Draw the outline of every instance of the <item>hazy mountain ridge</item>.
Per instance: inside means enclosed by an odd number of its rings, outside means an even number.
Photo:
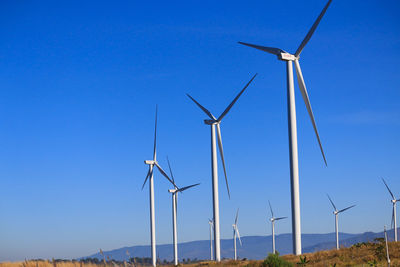
[[[242,236],[243,246],[238,245],[238,258],[263,259],[272,251],[272,236]],[[335,233],[329,233],[325,234],[302,234],[302,240],[303,252],[313,252],[323,250],[331,249],[336,246],[335,237]],[[210,240],[202,240],[197,241],[186,242],[178,244],[179,257],[180,261],[184,258],[199,259],[210,259]],[[150,245],[138,246],[125,247],[108,251],[104,251],[104,254],[115,260],[127,260],[126,250],[128,250],[131,257],[150,257]],[[356,243],[372,241],[378,237],[384,237],[383,232],[375,233],[369,232],[358,234],[339,233],[340,245],[347,247]],[[292,238],[291,234],[281,234],[276,236],[276,249],[282,255],[292,253]],[[160,259],[172,260],[173,254],[173,248],[172,244],[165,244],[161,245],[157,245],[157,254]],[[233,239],[221,239],[221,258],[233,258]],[[82,258],[95,258],[102,259],[102,256],[98,253]],[[393,235],[393,229],[388,232],[389,241]]]

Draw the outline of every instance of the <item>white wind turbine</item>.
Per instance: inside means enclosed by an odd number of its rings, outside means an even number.
[[[230,194],[229,189],[225,166],[222,141],[220,126],[221,121],[224,117],[229,111],[241,95],[257,75],[256,73],[249,82],[245,86],[224,111],[217,119],[214,115],[188,94],[187,95],[197,106],[205,112],[210,119],[204,120],[205,124],[210,125],[211,127],[211,148],[212,170],[213,209],[214,235],[214,250],[215,260],[219,263],[221,259],[220,254],[220,232],[219,209],[218,179],[218,169],[217,158],[216,143],[215,128],[217,129],[218,137],[218,143],[224,171],[226,185],[229,198],[230,198]]]
[[[149,165],[149,170],[147,174],[144,182],[142,188],[143,189],[148,179],[149,179],[149,184],[150,206],[150,220],[151,240],[151,244],[152,266],[156,266],[157,259],[156,250],[155,224],[155,218],[154,195],[154,187],[153,174],[154,166],[158,167],[157,168],[164,177],[176,187],[175,183],[171,180],[158,163],[156,159],[156,148],[157,126],[157,107],[156,105],[155,124],[154,140],[153,155],[153,160],[145,160],[145,164]]]
[[[341,210],[337,210],[337,209],[333,202],[329,196],[330,195],[327,195],[334,209],[333,215],[334,213],[335,217],[335,223],[336,241],[336,248],[338,251],[339,247],[339,237],[338,232],[339,234],[338,225],[338,217],[339,213],[343,212],[357,205],[354,205],[350,206]]]
[[[300,200],[299,193],[298,155],[297,140],[296,112],[295,105],[295,100],[292,62],[294,62],[300,90],[313,126],[325,164],[327,164],[317,129],[311,106],[299,62],[300,55],[303,49],[310,39],[326,11],[332,0],[329,0],[315,22],[298,48],[295,54],[291,54],[279,48],[261,46],[257,45],[240,42],[240,44],[255,48],[277,56],[279,60],[286,61],[287,83],[287,91],[289,140],[290,169],[291,185],[292,220],[293,250],[294,254],[299,255],[302,253],[301,244]]]
[[[234,260],[237,260],[237,253],[236,238],[238,237],[240,244],[242,247],[242,242],[240,236],[239,231],[237,226],[238,216],[239,209],[238,208],[235,219],[235,223],[232,225],[233,229],[233,234],[234,250]]]
[[[269,201],[268,201],[271,213],[271,217],[270,219],[272,227],[272,251],[274,255],[276,253],[275,244],[275,221],[281,220],[286,218],[288,217],[281,217],[275,218],[273,212],[272,207]]]
[[[208,221],[210,229],[209,228],[210,234],[210,260],[213,260],[213,244],[212,246],[213,241],[212,243],[213,239],[212,237],[213,231],[213,220],[209,219],[209,221]]]
[[[182,192],[192,187],[199,185],[199,183],[192,185],[180,188],[180,189],[175,186],[174,189],[167,190],[172,194],[172,209],[173,229],[173,236],[174,256],[174,265],[177,266],[178,264],[178,256],[177,235],[177,200],[178,196],[177,194],[178,192]],[[168,157],[167,159],[169,168],[172,180],[175,183],[174,177],[172,171]]]
[[[391,191],[383,178],[382,179],[382,180],[384,183],[390,194],[392,198],[391,202],[392,202],[393,207],[392,214],[392,220],[391,222],[392,230],[394,226],[394,239],[396,243],[397,241],[397,220],[396,209],[396,205],[397,201],[400,201],[400,199],[396,199]]]

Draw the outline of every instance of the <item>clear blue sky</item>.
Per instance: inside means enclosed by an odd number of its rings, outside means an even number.
[[[269,235],[267,200],[271,201],[278,216],[290,216],[290,199],[286,99],[285,64],[273,56],[236,44],[241,41],[280,47],[293,53],[325,4],[325,0],[294,1],[272,1],[133,2],[31,1],[2,1],[0,15],[0,260],[15,260],[27,258],[70,258],[88,255],[97,251],[149,243],[148,187],[140,191],[148,167],[142,161],[151,158],[155,103],[159,104],[159,162],[166,168],[165,156],[169,155],[179,186],[201,182],[199,187],[181,195],[179,199],[179,241],[208,239],[208,218],[212,215],[209,128],[203,124],[204,114],[184,95],[187,91],[218,116],[255,72],[259,75],[224,120],[221,126],[232,199],[228,200],[222,176],[220,180],[221,229],[223,238],[231,238],[231,227],[236,209],[240,207],[239,228],[242,235]],[[389,196],[380,179],[384,176],[395,194],[400,198],[399,162],[400,100],[400,34],[399,1],[344,1],[334,0],[313,37],[302,53],[302,67],[329,166],[325,167],[307,114],[296,84],[302,221],[302,233],[325,233],[334,231],[333,214],[325,193],[330,193],[338,208],[357,203],[355,208],[340,216],[340,231],[355,233],[382,230],[384,224],[390,225],[391,211]],[[158,244],[171,243],[171,205],[168,182],[157,173],[155,177],[157,238]],[[291,232],[290,219],[277,224],[277,233]]]

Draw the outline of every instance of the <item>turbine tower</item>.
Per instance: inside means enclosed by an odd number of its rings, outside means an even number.
[[[156,148],[157,126],[157,107],[156,105],[155,122],[154,142],[153,151],[153,160],[145,160],[145,164],[150,166],[142,187],[142,191],[148,179],[149,183],[150,207],[150,224],[151,240],[151,244],[152,266],[156,266],[157,259],[156,248],[155,225],[155,218],[154,195],[154,186],[153,175],[154,165],[158,169],[161,174],[171,183],[176,187],[175,183],[171,180],[158,163],[156,157]]]
[[[227,177],[225,164],[223,150],[222,139],[221,135],[220,124],[222,120],[245,90],[257,75],[256,73],[252,78],[239,93],[224,111],[217,119],[214,115],[188,94],[187,95],[210,119],[204,120],[205,124],[211,126],[211,149],[212,181],[213,203],[214,242],[214,250],[215,260],[219,263],[221,259],[220,250],[220,232],[219,209],[218,179],[218,169],[217,158],[216,139],[215,132],[217,129],[218,137],[218,141],[219,149],[224,171],[226,185],[229,198],[230,198],[230,195]]]
[[[208,221],[209,225],[210,229],[209,228],[210,234],[210,260],[213,260],[213,237],[212,239],[213,231],[213,220],[209,219],[209,223]]]
[[[173,232],[173,237],[174,257],[174,265],[177,266],[178,264],[178,256],[177,235],[177,198],[178,198],[177,194],[178,192],[182,192],[192,187],[199,185],[199,183],[191,185],[179,189],[175,185],[174,189],[167,190],[172,194],[172,212]],[[174,177],[172,171],[170,164],[169,159],[167,158],[169,170],[170,170],[170,174],[173,182],[175,183]]]
[[[274,255],[276,253],[275,244],[275,221],[281,220],[286,218],[288,217],[281,217],[275,218],[273,212],[272,207],[269,201],[268,200],[271,213],[271,217],[270,219],[272,227],[272,251]]]
[[[391,222],[392,230],[394,226],[394,239],[396,243],[397,241],[397,221],[396,208],[396,204],[400,199],[396,199],[391,191],[388,186],[384,179],[382,177],[382,180],[384,183],[392,198],[391,202],[392,202],[393,207],[392,214],[392,220]]]
[[[327,195],[334,209],[333,215],[334,213],[335,217],[335,223],[336,241],[336,248],[338,251],[339,247],[339,237],[338,232],[339,234],[338,227],[338,217],[339,213],[343,212],[357,205],[354,205],[350,206],[341,210],[337,210],[337,209],[332,200],[329,196],[330,195]]]
[[[238,216],[239,209],[238,208],[235,219],[235,223],[232,225],[233,229],[233,233],[234,249],[234,258],[235,262],[237,259],[237,255],[236,238],[238,237],[240,244],[242,247],[242,242],[240,236],[239,231],[237,226]]]
[[[292,62],[294,62],[300,90],[313,126],[325,164],[327,164],[318,132],[305,84],[299,62],[300,55],[303,49],[310,39],[330,4],[332,0],[329,0],[315,22],[298,48],[295,54],[291,54],[279,48],[269,47],[240,42],[240,44],[255,48],[277,56],[279,60],[286,61],[287,83],[288,122],[289,138],[290,173],[291,181],[291,194],[292,216],[293,254],[299,255],[302,253],[301,242],[300,200],[299,191],[298,157],[297,138],[296,112],[295,105],[295,100]]]

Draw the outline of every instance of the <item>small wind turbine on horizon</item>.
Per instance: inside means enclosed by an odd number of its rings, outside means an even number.
[[[298,255],[302,254],[301,241],[300,198],[299,193],[298,155],[296,115],[295,100],[292,62],[294,62],[300,90],[315,132],[322,155],[326,166],[327,166],[327,163],[318,132],[311,106],[308,94],[303,77],[299,61],[300,55],[305,46],[311,38],[332,0],[329,0],[294,54],[291,54],[279,48],[263,46],[240,42],[240,44],[255,48],[265,52],[273,54],[277,56],[279,60],[286,61],[287,83],[287,94],[289,130],[289,144],[290,166],[291,188],[292,218],[292,228],[293,254]]]
[[[271,213],[271,217],[270,219],[272,227],[272,253],[274,254],[276,253],[275,244],[275,221],[281,220],[286,218],[288,217],[281,217],[275,218],[273,212],[272,205],[271,207],[270,201],[268,201]]]
[[[209,222],[210,240],[210,260],[213,260],[213,237],[212,239],[213,231],[213,220],[211,219],[209,219],[208,224]]]
[[[337,210],[337,209],[329,195],[327,195],[334,209],[333,215],[334,213],[335,217],[335,223],[336,241],[336,248],[338,251],[339,247],[339,237],[338,232],[339,234],[338,227],[338,214],[347,210],[357,205],[354,205],[350,206],[341,210]]]
[[[180,188],[180,189],[175,186],[174,189],[167,190],[172,194],[172,210],[173,230],[173,237],[174,257],[174,265],[177,266],[178,264],[178,260],[177,231],[177,201],[178,196],[177,193],[180,192],[182,193],[184,191],[195,186],[199,185],[201,183],[197,183],[192,185]],[[170,172],[171,177],[173,182],[175,183],[174,177],[172,171],[168,157],[167,156],[168,165]]]
[[[156,157],[156,150],[157,128],[157,113],[158,109],[156,105],[155,120],[154,142],[153,151],[153,160],[145,160],[145,164],[150,166],[142,187],[142,191],[148,179],[149,183],[150,207],[150,217],[151,247],[152,265],[156,267],[157,259],[156,248],[155,225],[155,218],[154,195],[154,187],[153,174],[154,166],[156,166],[160,173],[172,184],[177,188],[175,184],[168,176],[158,163]]]
[[[238,237],[240,244],[242,247],[242,242],[240,236],[237,224],[238,222],[238,214],[239,210],[238,208],[236,215],[234,224],[232,225],[233,229],[233,233],[234,251],[234,259],[236,262],[237,258],[237,253],[236,238]]]
[[[221,262],[220,243],[220,232],[219,209],[218,177],[217,149],[216,146],[216,129],[218,136],[218,144],[224,172],[227,191],[230,199],[230,195],[225,165],[220,124],[222,120],[245,90],[254,79],[257,75],[256,73],[229,105],[219,117],[217,118],[208,110],[204,107],[192,97],[188,93],[187,96],[210,118],[205,120],[204,119],[204,123],[211,126],[211,148],[212,170],[212,182],[213,204],[214,246],[214,252],[216,262]]]
[[[392,192],[383,178],[382,179],[382,180],[390,194],[392,198],[391,202],[392,202],[393,207],[392,212],[392,220],[391,222],[392,230],[394,226],[394,239],[396,243],[397,241],[397,220],[396,209],[396,205],[397,201],[400,201],[400,199],[396,199]]]

